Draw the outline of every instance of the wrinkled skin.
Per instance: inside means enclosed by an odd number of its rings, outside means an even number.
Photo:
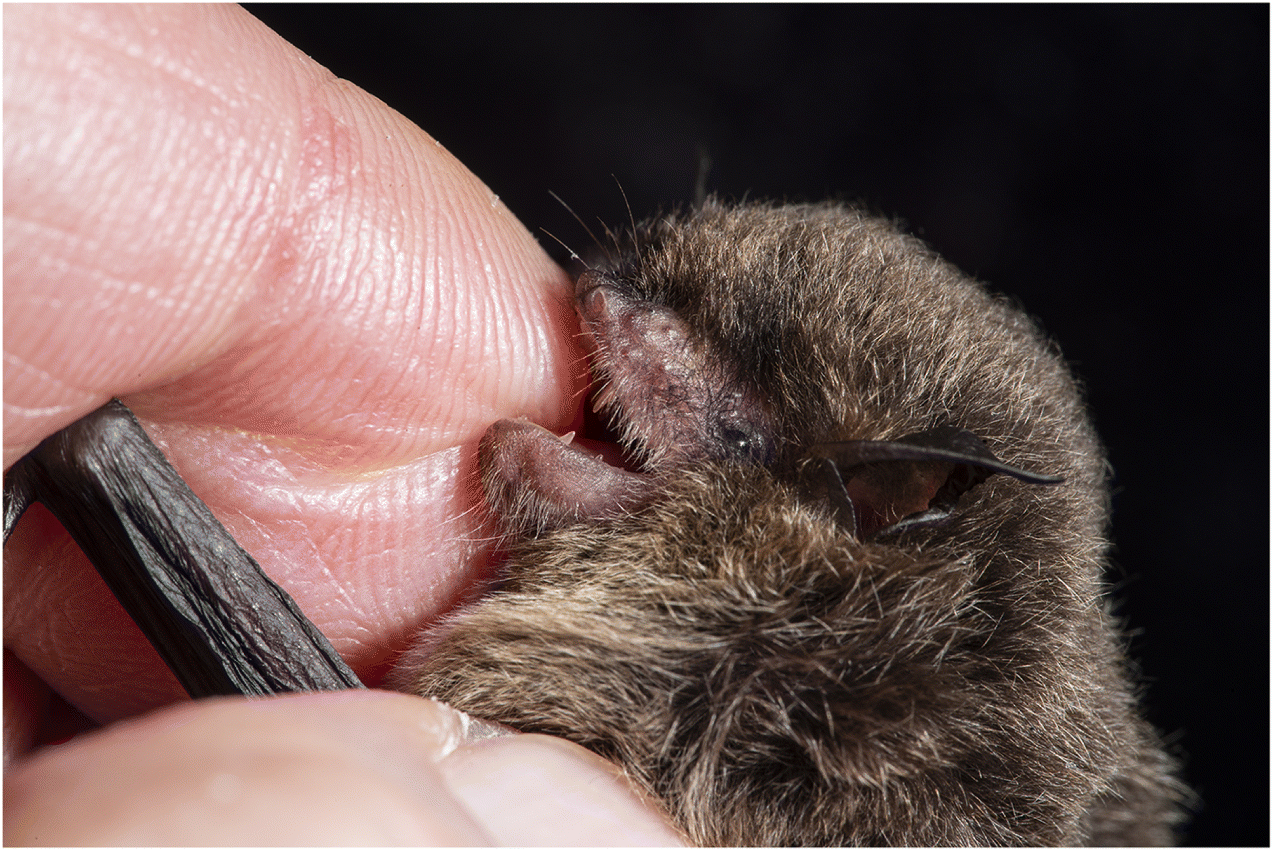
[[[191,486],[371,685],[414,630],[451,608],[485,577],[490,543],[472,473],[479,436],[498,417],[526,416],[557,430],[570,426],[585,378],[568,280],[492,193],[434,140],[373,97],[320,68],[236,6],[5,7],[5,468],[45,437],[117,395],[130,406]],[[458,717],[417,698],[381,693],[277,698],[271,714],[244,700],[192,704],[57,524],[37,505],[24,518],[5,550],[5,839],[11,844],[217,844],[543,843],[674,842],[675,836],[602,762],[567,742],[511,736],[496,747],[476,741],[442,757]],[[99,731],[56,748],[30,749],[65,703]],[[587,797],[603,787],[619,797]]]
[[[483,568],[487,546],[468,477],[479,437],[493,419],[522,414],[557,429],[569,425],[582,376],[568,301],[570,284],[490,191],[425,134],[366,94],[302,58],[249,16],[232,8],[47,10],[7,9],[6,108],[5,466],[51,433],[116,395],[130,405],[185,479],[357,669],[369,680],[409,629],[448,608]],[[24,663],[92,718],[108,722],[176,698],[175,685],[74,548],[35,508],[6,551],[6,641]],[[137,78],[104,76],[100,67],[140,50]],[[134,122],[117,104],[166,97]],[[95,140],[91,156],[71,143],[82,136]],[[259,58],[252,69],[230,60],[245,53]],[[198,83],[171,88],[173,76]]]

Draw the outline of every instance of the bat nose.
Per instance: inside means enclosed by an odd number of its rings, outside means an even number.
[[[613,289],[619,289],[619,281],[611,275],[601,270],[595,269],[589,269],[579,275],[576,281],[575,290],[576,301],[582,306],[592,293],[606,288]]]

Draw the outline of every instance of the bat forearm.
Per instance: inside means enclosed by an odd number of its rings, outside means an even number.
[[[191,696],[262,695],[296,691],[356,688],[363,684],[286,592],[270,580],[170,465],[129,410],[117,399],[48,438],[5,475],[5,539],[31,501],[41,501],[67,530]]]

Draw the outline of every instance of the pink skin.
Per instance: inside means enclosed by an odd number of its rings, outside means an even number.
[[[198,494],[371,685],[414,630],[451,608],[483,573],[489,548],[473,472],[477,441],[493,420],[522,416],[560,433],[576,420],[586,378],[569,281],[493,193],[431,138],[374,98],[311,62],[237,7],[7,7],[5,15],[5,147],[4,432],[6,469],[40,440],[117,395],[124,399]],[[52,690],[108,729],[55,750],[101,760],[107,746],[115,765],[144,750],[155,715],[140,723],[113,724],[184,699],[183,692],[55,521],[37,505],[25,517],[5,551],[5,685],[6,760],[27,748]],[[47,750],[18,761],[6,774],[6,841],[19,807],[38,807],[72,771],[32,773],[51,758]],[[100,792],[155,805],[182,784],[131,785],[105,773]],[[269,745],[271,725],[255,728],[250,713],[224,745],[228,760]],[[402,696],[300,697],[310,714],[361,700],[420,701]],[[205,704],[167,709],[194,725]],[[110,842],[116,834],[91,832],[66,841]],[[158,831],[146,841],[180,842],[185,834]],[[437,840],[461,842],[466,834],[441,831]]]

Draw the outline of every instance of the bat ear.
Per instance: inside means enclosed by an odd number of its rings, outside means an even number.
[[[829,505],[840,523],[859,539],[865,540],[922,526],[939,524],[948,520],[961,496],[995,474],[1006,474],[1032,484],[1059,484],[1064,478],[1030,472],[1001,462],[971,431],[953,427],[941,427],[900,437],[895,441],[845,441],[816,444],[809,453],[810,460],[803,470],[802,486],[806,494]]]

